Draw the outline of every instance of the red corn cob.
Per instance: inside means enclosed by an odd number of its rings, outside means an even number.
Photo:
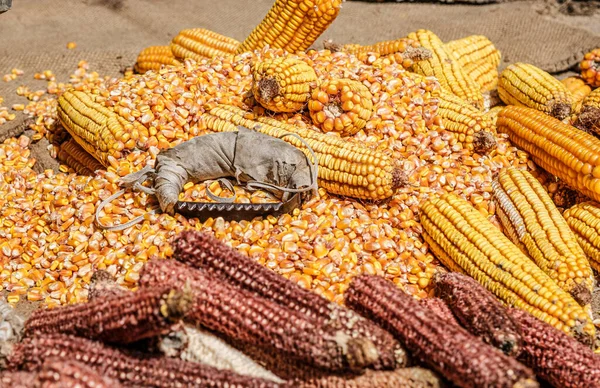
[[[129,343],[166,332],[176,322],[182,318],[190,307],[189,296],[168,287],[153,288],[155,289],[142,289],[136,292],[131,292],[121,295],[97,298],[90,302],[62,307],[49,310],[36,310],[25,324],[25,335],[56,333],[70,334],[115,343]]]
[[[346,293],[346,303],[389,330],[416,359],[439,373],[459,387],[486,387],[509,388],[539,387],[532,371],[496,349],[487,345],[461,327],[442,323],[435,313],[426,309],[410,296],[400,291],[390,282],[380,277],[361,275],[353,279]]]
[[[443,386],[438,377],[432,372],[428,370],[420,368],[401,368],[394,371],[376,371],[368,370],[364,374],[343,376],[337,375],[331,375],[304,381],[294,381],[289,384],[299,388],[356,388],[379,387],[425,388],[438,388]]]
[[[376,347],[380,357],[371,368],[376,369],[393,369],[406,366],[409,362],[406,353],[391,335],[368,320],[364,319],[352,311],[330,302],[324,298],[307,290],[262,266],[246,256],[227,246],[209,234],[192,231],[184,231],[177,236],[173,243],[175,259],[198,268],[239,288],[244,289],[315,320],[335,331],[340,331],[352,337],[363,337],[370,340]]]
[[[556,387],[567,388],[600,388],[600,356],[594,354],[592,350],[565,333],[519,309],[509,308],[508,312],[522,332],[523,346],[519,360],[533,369],[538,376]]]
[[[518,327],[509,315],[505,308],[495,296],[471,277],[455,272],[437,274],[434,278],[435,289],[438,297],[445,301],[460,323],[464,327],[475,336],[479,337],[485,342],[501,350],[506,354],[514,357],[518,356],[521,349],[521,335]]]
[[[373,364],[378,356],[377,350],[369,340],[362,338],[351,338],[343,333],[326,330],[313,319],[308,318],[273,302],[214,279],[210,275],[181,263],[171,260],[155,260],[147,263],[141,273],[140,284],[145,287],[164,286],[181,287],[189,283],[194,299],[193,306],[185,319],[191,323],[199,324],[233,339],[269,348],[285,356],[328,370],[361,369]]]
[[[33,387],[36,380],[36,374],[34,373],[22,371],[4,371],[0,373],[0,387],[5,388],[29,388]]]
[[[435,297],[431,298],[427,298],[419,300],[419,303],[424,307],[433,312],[442,320],[446,322],[455,324],[460,326],[460,325],[454,316],[452,312],[446,303],[442,299]]]
[[[69,360],[51,359],[45,362],[37,376],[35,387],[38,388],[120,388],[121,384],[113,380],[99,374],[93,369],[79,362]]]
[[[278,387],[278,385],[262,379],[251,378],[200,364],[187,362],[177,359],[144,355],[129,355],[115,348],[109,347],[101,343],[77,337],[60,334],[54,334],[25,338],[21,343],[17,345],[10,359],[10,367],[12,371],[18,368],[30,371],[40,368],[44,360],[51,357],[63,360],[74,360],[86,365],[102,375],[119,381],[122,385],[127,386],[166,388],[174,387],[251,388],[261,388]]]

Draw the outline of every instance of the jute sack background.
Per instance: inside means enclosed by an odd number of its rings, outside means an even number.
[[[14,0],[10,11],[0,15],[0,75],[9,73],[12,68],[18,68],[25,71],[25,75],[7,83],[0,80],[0,96],[5,98],[4,106],[28,102],[14,93],[19,85],[29,86],[31,90],[45,89],[46,82],[33,80],[33,73],[52,69],[60,82],[66,82],[80,60],[88,60],[91,69],[103,75],[118,76],[122,69],[133,64],[139,51],[149,45],[168,44],[181,28],[204,27],[242,41],[267,13],[274,0],[77,0]],[[473,34],[483,34],[489,37],[503,53],[502,68],[508,63],[519,61],[531,63],[551,72],[562,72],[575,65],[586,51],[600,46],[600,16],[543,15],[538,12],[541,2],[510,2],[501,4],[477,5],[426,3],[368,3],[351,1],[344,3],[341,12],[333,24],[314,45],[321,49],[323,39],[332,39],[337,42],[368,44],[383,40],[395,39],[419,28],[431,29],[445,41]],[[18,113],[17,119],[0,127],[0,140],[20,134],[27,126],[24,115]],[[42,141],[33,148],[41,167],[56,167],[45,151],[47,144]],[[76,49],[68,50],[65,45],[72,40],[78,44]]]

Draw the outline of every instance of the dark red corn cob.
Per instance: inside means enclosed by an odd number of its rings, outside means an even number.
[[[416,368],[401,368],[394,371],[377,371],[369,370],[360,375],[331,375],[309,380],[297,380],[289,383],[290,385],[300,388],[357,388],[380,387],[422,388],[441,388],[443,385],[437,376],[432,372],[428,370],[414,367]]]
[[[117,349],[109,347],[101,343],[77,337],[60,334],[54,334],[26,338],[16,346],[10,360],[10,369],[38,370],[46,358],[54,358],[79,362],[91,368],[101,375],[117,380],[124,386],[167,388],[176,387],[249,388],[263,388],[278,387],[278,385],[265,380],[239,375],[231,372],[210,367],[197,363],[186,362],[178,359],[161,357],[153,357],[149,355],[131,355]]]
[[[390,331],[412,355],[418,361],[436,371],[459,387],[469,388],[484,387],[511,388],[539,387],[532,371],[500,351],[484,343],[461,327],[448,324],[440,320],[436,314],[420,305],[418,301],[398,289],[390,282],[380,277],[361,275],[353,279],[346,293],[346,303],[350,306]]]
[[[460,326],[449,307],[442,299],[435,297],[431,298],[427,298],[419,300],[419,302],[422,306],[435,313],[440,319],[449,323],[455,324]]]
[[[379,352],[379,358],[372,368],[377,369],[393,369],[406,366],[409,362],[406,353],[392,336],[368,320],[364,319],[352,311],[330,302],[324,298],[307,290],[262,266],[246,256],[227,246],[209,234],[189,230],[180,233],[173,242],[174,255],[176,259],[193,267],[198,268],[235,286],[249,291],[324,324],[334,330],[355,338],[362,337],[371,340]]]
[[[121,384],[114,380],[103,376],[98,373],[93,369],[79,362],[70,360],[50,359],[45,362],[37,376],[35,387],[38,388],[120,388]]]
[[[509,308],[508,312],[517,324],[522,332],[523,346],[522,352],[518,359],[533,369],[538,376],[556,387],[567,388],[600,388],[600,356],[594,354],[591,349],[563,332],[519,309]]]
[[[90,302],[62,307],[49,310],[38,310],[25,322],[25,335],[56,333],[71,334],[113,343],[128,343],[167,332],[171,326],[182,318],[191,306],[189,295],[175,290],[171,287],[144,289],[119,295],[97,298]]]
[[[233,339],[248,343],[267,347],[285,356],[328,370],[362,369],[371,365],[377,360],[378,354],[371,341],[363,338],[351,338],[342,332],[326,330],[314,320],[247,291],[232,286],[196,269],[172,260],[154,260],[147,263],[141,273],[140,284],[144,287],[166,286],[181,287],[189,283],[194,300],[193,306],[186,317],[187,322],[199,324]]]
[[[21,371],[4,371],[0,373],[0,388],[29,388],[33,387],[36,380],[36,374],[31,372]]]
[[[446,302],[457,319],[459,323],[475,336],[479,337],[485,342],[501,350],[507,355],[517,357],[521,349],[521,335],[518,327],[509,315],[504,307],[494,295],[469,276],[454,272],[439,273],[434,276],[435,291],[437,296]]]

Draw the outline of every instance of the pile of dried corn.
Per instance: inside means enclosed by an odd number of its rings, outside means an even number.
[[[476,371],[478,384],[533,386],[532,373],[500,354],[446,370],[452,351],[426,358],[427,343],[414,339],[425,332],[454,337],[457,354],[473,338],[458,325],[445,331],[410,322],[404,309],[427,308],[400,296],[383,281],[357,275],[380,275],[411,295],[421,298],[433,295],[432,280],[438,261],[451,270],[468,274],[506,304],[526,312],[593,348],[597,339],[590,305],[594,282],[592,270],[600,267],[600,206],[590,202],[570,208],[584,196],[600,202],[600,141],[592,134],[600,128],[600,88],[593,91],[597,52],[586,56],[582,76],[591,87],[578,78],[562,82],[532,65],[515,63],[498,75],[499,53],[488,39],[479,35],[444,43],[431,31],[419,30],[401,39],[368,46],[327,44],[328,50],[306,50],[339,12],[339,0],[293,1],[277,0],[264,21],[241,43],[207,30],[183,30],[168,47],[148,48],[141,53],[135,69],[142,74],[104,80],[81,65],[68,84],[58,84],[49,70],[35,77],[48,80],[47,93],[60,98],[41,99],[45,93],[19,89],[32,103],[13,107],[35,117],[36,140],[45,135],[53,144],[51,152],[69,166],[39,175],[33,172],[28,138],[10,139],[0,146],[0,238],[1,285],[12,305],[23,298],[51,307],[88,300],[90,281],[95,270],[105,270],[119,285],[132,289],[168,284],[179,289],[185,276],[202,294],[189,318],[238,341],[258,340],[262,352],[284,354],[288,348],[295,351],[287,356],[313,366],[337,371],[391,364],[373,359],[366,343],[339,345],[340,338],[309,311],[298,300],[285,302],[287,310],[300,308],[307,321],[292,331],[302,337],[272,341],[276,331],[266,326],[257,332],[234,331],[229,321],[212,316],[222,286],[200,273],[193,276],[168,265],[158,268],[147,260],[172,256],[171,238],[188,228],[205,231],[269,269],[331,301],[342,303],[347,289],[351,305],[389,329],[406,348],[456,384],[466,387],[462,367]],[[153,164],[158,153],[206,132],[234,131],[239,124],[273,136],[295,132],[314,150],[319,163],[319,194],[289,215],[229,223],[220,218],[200,220],[147,212],[157,204],[154,197],[131,191],[98,211],[98,204],[119,190],[119,178]],[[519,342],[511,325],[505,338],[489,334],[509,318],[472,323],[464,306],[447,301],[459,324],[508,353],[521,346],[533,354],[526,363],[542,376],[558,379],[538,357],[535,340]],[[87,319],[63,322],[49,312],[47,318],[29,326],[103,339],[121,335],[126,326],[105,335],[72,327]],[[180,200],[208,202],[207,189],[218,195],[232,195],[215,183],[185,184]],[[239,299],[275,318],[291,315],[274,304],[275,294],[251,296],[242,292]],[[236,186],[237,202],[254,203],[276,200],[261,190],[250,193]],[[105,231],[94,222],[96,214],[103,225],[119,225],[146,213],[142,223],[121,231]],[[488,363],[519,372],[510,376],[477,374]],[[486,110],[487,93],[496,88],[505,107]],[[502,314],[490,295],[479,314]],[[435,313],[418,317],[426,321],[450,315],[438,302]],[[375,300],[370,287],[388,295],[395,305]],[[285,139],[309,155],[308,148],[294,138]],[[73,308],[87,316],[94,307]],[[5,80],[10,81],[21,75],[16,68]],[[568,189],[549,174],[553,174],[572,188]],[[145,334],[161,331],[143,326]],[[160,278],[164,270],[173,277]]]

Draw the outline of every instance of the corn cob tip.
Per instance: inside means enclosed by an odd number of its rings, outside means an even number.
[[[593,134],[594,132],[594,128],[600,125],[600,108],[588,108],[577,116],[577,118],[574,123],[575,127],[588,133]]]
[[[589,288],[588,288],[582,283],[577,283],[573,288],[570,293],[573,297],[580,305],[584,306],[590,304],[592,300],[592,293]]]
[[[402,54],[404,58],[409,59],[416,62],[416,61],[420,61],[425,60],[432,58],[432,54],[431,51],[426,48],[422,47],[415,47],[409,46]]]
[[[549,104],[549,106],[550,112],[548,113],[552,116],[560,120],[562,120],[568,117],[571,113],[571,109],[572,109],[571,105],[568,104],[563,102],[554,101]]]
[[[379,353],[373,342],[365,338],[351,338],[346,334],[340,331],[336,333],[336,339],[346,354],[346,359],[350,368],[353,370],[359,370],[372,365],[379,359]]]
[[[332,52],[333,53],[342,51],[342,49],[343,45],[340,44],[335,42],[331,39],[328,39],[323,42],[323,48]]]
[[[397,167],[393,169],[392,174],[392,189],[395,190],[402,188],[408,185],[409,183],[408,175],[403,171],[399,168]]]
[[[473,145],[475,152],[480,153],[486,153],[492,150],[497,146],[497,142],[494,136],[491,132],[481,130],[476,132],[473,136],[474,140],[473,141]]]
[[[512,334],[499,334],[496,339],[497,343],[500,344],[498,347],[504,354],[511,356],[516,356],[520,353],[521,349],[520,342],[520,338],[511,333]]]
[[[176,290],[172,290],[162,302],[160,308],[162,315],[172,321],[178,321],[184,317],[190,309],[192,305],[193,297],[190,287],[185,287],[183,291]]]
[[[563,185],[561,188],[559,185],[559,189],[551,196],[556,206],[564,209],[568,209],[577,204],[579,196],[579,193],[575,190]]]
[[[280,94],[281,89],[277,80],[273,77],[265,77],[259,81],[258,90],[260,97],[263,101],[269,102],[273,100],[276,96]]]

